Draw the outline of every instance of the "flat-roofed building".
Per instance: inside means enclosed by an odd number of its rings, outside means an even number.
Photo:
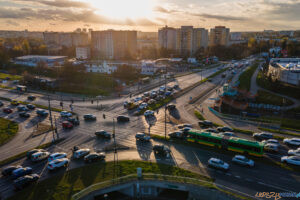
[[[209,43],[210,46],[222,45],[225,46],[229,45],[230,31],[230,29],[225,27],[226,26],[215,26],[215,28],[213,28],[210,30]]]
[[[46,66],[51,67],[55,66],[56,65],[63,65],[67,57],[65,56],[50,56],[32,55],[28,55],[24,56],[18,57],[14,59],[14,63],[17,64],[29,66],[34,67],[38,66],[40,63],[44,63]]]

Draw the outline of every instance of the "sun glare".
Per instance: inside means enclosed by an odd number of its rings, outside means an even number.
[[[128,18],[132,19],[145,18],[151,18],[152,16],[152,10],[154,6],[154,0],[91,0],[90,3],[99,11],[96,11],[100,14],[111,18],[120,19]]]

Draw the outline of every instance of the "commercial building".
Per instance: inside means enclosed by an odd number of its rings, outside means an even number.
[[[300,58],[274,58],[270,60],[270,61],[268,70],[267,75],[272,78],[273,81],[277,80],[283,83],[292,85],[296,86],[300,86]]]
[[[94,58],[103,59],[127,59],[136,58],[137,48],[137,31],[122,31],[110,30],[106,30],[104,31],[92,31],[91,35],[91,39],[92,53]]]
[[[192,26],[182,26],[181,28],[177,29],[169,27],[165,27],[159,30],[158,34],[159,38],[159,47],[167,49],[176,51],[179,54],[183,56],[190,56],[194,54],[198,49],[202,47],[205,48],[208,46],[208,30],[207,30],[203,28],[195,28]]]
[[[86,46],[87,47],[76,47],[76,58],[79,59],[83,60],[91,58],[90,57],[90,47]]]
[[[230,29],[225,27],[226,26],[216,26],[216,27],[211,29],[210,31],[209,40],[209,45],[212,46],[221,45],[225,46],[229,45]]]
[[[39,63],[44,63],[46,66],[51,67],[55,66],[56,65],[63,65],[67,57],[65,56],[49,56],[31,55],[26,55],[28,56],[24,56],[18,57],[14,59],[14,63],[17,64],[29,66],[34,67],[38,66]]]

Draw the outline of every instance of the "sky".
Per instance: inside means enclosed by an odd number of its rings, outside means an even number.
[[[222,25],[228,27],[233,31],[251,31],[274,30],[300,30],[300,0],[0,0],[0,30],[22,30],[26,29],[30,31],[73,31],[77,28],[91,28],[95,30],[116,29],[138,30],[140,31],[153,32],[166,25],[173,27],[179,27],[183,25],[190,25],[209,29],[215,26]]]

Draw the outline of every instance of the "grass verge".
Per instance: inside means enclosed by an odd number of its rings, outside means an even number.
[[[201,113],[199,111],[195,110],[194,113],[196,117],[200,120],[205,120],[205,119]]]
[[[0,167],[6,165],[22,158],[26,156],[26,153],[30,150],[23,152],[11,157],[4,160],[0,161]],[[49,142],[38,146],[33,149],[44,149],[50,147],[52,145],[53,145],[57,144],[65,139],[66,138],[61,138],[59,139],[54,142]]]
[[[17,123],[10,120],[4,118],[0,118],[0,145],[2,145],[6,143],[10,140],[17,134],[18,130],[18,125]]]
[[[0,73],[0,79],[4,79],[9,78],[11,80],[21,80],[22,76],[17,75],[13,75],[4,73]]]
[[[252,76],[257,68],[258,67],[258,63],[256,63],[250,67],[242,73],[239,77],[239,82],[240,82],[238,87],[241,89],[243,89],[249,91],[251,86],[251,80]]]
[[[284,98],[280,96],[276,95],[266,91],[260,90],[258,90],[257,94],[259,95],[256,98],[256,103],[269,104],[279,106],[289,106],[294,104],[294,102],[289,99]],[[285,103],[282,102],[285,100]]]
[[[7,199],[37,200],[40,199],[46,200],[71,199],[72,195],[93,184],[105,181],[108,181],[117,177],[122,177],[131,174],[136,174],[136,168],[141,167],[144,173],[150,173],[177,176],[194,178],[211,182],[210,187],[214,187],[213,180],[212,178],[208,177],[198,174],[170,165],[162,164],[140,161],[120,161],[118,166],[115,169],[114,162],[101,163],[97,163],[84,166],[79,168],[73,169],[64,173],[56,175],[51,178],[44,180],[35,185],[29,187],[13,196]],[[105,188],[110,185],[104,185]]]

